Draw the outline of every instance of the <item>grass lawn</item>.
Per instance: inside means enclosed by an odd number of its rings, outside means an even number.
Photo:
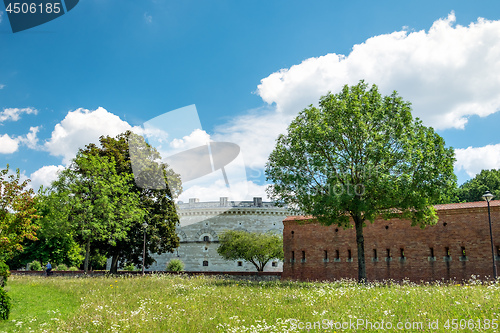
[[[362,286],[350,281],[332,283],[248,282],[226,280],[208,277],[157,276],[93,278],[36,277],[12,276],[6,288],[14,301],[10,319],[0,324],[0,332],[232,332],[359,332],[394,331],[417,332],[495,332],[500,318],[500,284],[484,284],[475,280],[466,285],[416,285],[412,284],[394,285],[371,284]]]

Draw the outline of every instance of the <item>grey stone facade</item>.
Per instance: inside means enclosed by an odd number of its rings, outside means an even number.
[[[234,272],[257,271],[253,264],[243,261],[227,261],[218,255],[217,250],[219,243],[218,235],[225,230],[245,230],[251,232],[274,232],[282,234],[283,230],[283,221],[289,213],[285,208],[277,207],[270,202],[263,202],[261,198],[256,198],[252,201],[230,201],[226,198],[220,198],[219,202],[200,202],[196,199],[190,199],[188,203],[178,202],[178,213],[180,220],[180,225],[177,230],[180,240],[180,246],[175,252],[154,256],[156,263],[147,270],[165,270],[168,262],[175,258],[184,261],[186,271],[209,271]],[[281,261],[275,260],[267,264],[264,271],[273,272],[281,272],[283,268]]]

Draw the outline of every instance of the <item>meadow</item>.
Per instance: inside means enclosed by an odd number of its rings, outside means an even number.
[[[416,285],[411,283],[372,283],[362,286],[352,281],[343,281],[326,283],[260,282],[239,281],[210,277],[192,277],[172,275],[154,275],[142,277],[107,277],[85,278],[12,276],[6,287],[14,302],[9,320],[0,323],[0,332],[223,332],[369,332],[386,331],[425,332],[496,332],[500,315],[500,283],[484,283],[476,278],[462,285],[441,283]]]

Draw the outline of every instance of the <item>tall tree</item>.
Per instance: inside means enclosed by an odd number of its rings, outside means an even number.
[[[144,218],[144,212],[139,203],[139,196],[131,190],[130,183],[132,175],[121,175],[117,173],[114,158],[92,155],[80,150],[73,162],[71,167],[61,172],[58,179],[53,185],[57,192],[66,200],[65,204],[71,207],[70,220],[76,228],[78,235],[83,241],[85,249],[84,269],[87,273],[89,267],[90,251],[91,244],[102,247],[115,246],[117,242],[127,237],[131,224]]]
[[[432,205],[440,201],[448,190],[456,187],[456,178],[453,172],[454,152],[452,148],[445,148],[445,141],[431,129],[423,126],[420,120],[412,118],[410,104],[394,93],[383,98],[374,84],[370,89],[363,80],[351,87],[345,85],[339,94],[329,94],[321,98],[318,108],[311,106],[303,110],[289,126],[287,134],[280,136],[266,166],[267,179],[275,184],[268,189],[269,195],[278,202],[285,203],[290,207],[314,217],[321,223],[328,225],[334,224],[347,228],[354,226],[356,234],[358,265],[358,281],[366,282],[366,274],[363,229],[367,220],[373,222],[376,217],[410,219],[413,226],[437,223],[437,215]]]
[[[100,147],[92,144],[85,147],[84,152],[89,155],[113,158],[116,162],[116,174],[130,176],[129,181],[130,191],[138,195],[140,199],[140,205],[146,214],[143,220],[137,220],[130,224],[130,229],[125,237],[119,240],[113,245],[108,247],[107,251],[111,258],[111,272],[116,273],[119,261],[123,263],[128,262],[138,265],[142,265],[143,239],[143,233],[146,232],[147,248],[145,261],[146,267],[155,261],[149,253],[155,253],[159,254],[172,251],[179,246],[179,239],[176,233],[176,227],[179,222],[175,207],[174,199],[179,195],[182,190],[180,176],[172,171],[167,165],[160,163],[161,157],[158,151],[153,147],[146,143],[143,137],[128,131],[113,138],[108,136],[100,138]],[[134,174],[132,168],[131,151],[132,149],[136,163],[142,163],[141,174]],[[142,228],[145,221],[148,225],[146,229]],[[149,186],[138,186],[138,184],[148,184]]]
[[[497,196],[500,196],[500,170],[491,169],[493,170],[483,170],[472,179],[467,181],[459,187],[458,194],[458,200],[462,202],[469,202],[480,201],[484,199],[482,197],[486,191],[489,191]]]
[[[3,260],[13,257],[14,251],[23,251],[22,243],[25,239],[36,240],[36,230],[39,228],[33,222],[40,217],[37,213],[35,208],[36,202],[34,191],[28,188],[29,179],[21,180],[21,175],[18,168],[15,174],[9,174],[9,165],[6,169],[0,170],[0,259]]]
[[[220,245],[217,250],[218,254],[227,260],[244,260],[250,262],[256,267],[257,271],[263,271],[265,266],[270,260],[275,259],[283,260],[283,240],[281,235],[270,233],[253,233],[237,230],[228,230],[219,236]]]

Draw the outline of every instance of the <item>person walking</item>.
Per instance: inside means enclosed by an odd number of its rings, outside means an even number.
[[[52,267],[49,261],[46,266],[46,275],[49,276],[52,274]]]

